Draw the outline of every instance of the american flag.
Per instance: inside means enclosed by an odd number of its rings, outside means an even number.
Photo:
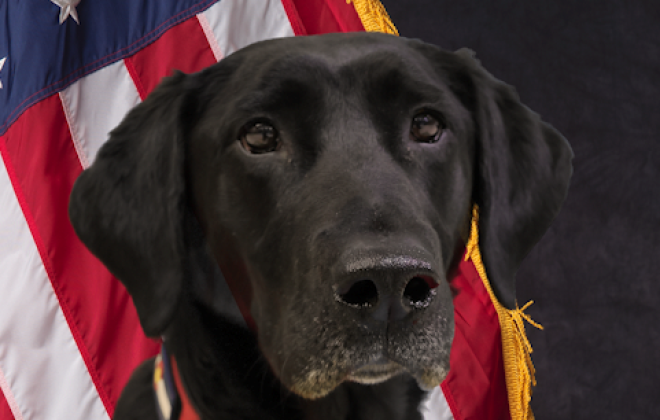
[[[143,100],[162,78],[177,70],[192,73],[212,64],[244,46],[263,39],[345,31],[360,31],[371,25],[367,12],[383,10],[376,0],[135,0],[3,0],[0,4],[0,148],[0,391],[0,420],[75,419],[98,420],[111,418],[120,393],[136,365],[157,353],[161,344],[144,336],[127,291],[77,239],[67,218],[68,195],[77,176],[94,161],[96,152],[129,109]],[[477,275],[473,273],[474,292],[461,292],[460,299],[477,301],[477,309],[464,310],[461,322],[484,324],[477,349],[456,350],[464,341],[459,324],[452,356],[452,372],[443,385],[432,392],[423,409],[426,420],[501,418],[502,409],[508,415],[499,347],[497,316]],[[490,368],[472,371],[480,363]]]

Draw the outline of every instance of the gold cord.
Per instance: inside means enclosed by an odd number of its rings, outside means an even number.
[[[467,247],[466,260],[471,259],[485,287],[498,314],[501,331],[503,356],[511,420],[533,420],[534,416],[530,404],[532,393],[532,386],[536,386],[535,371],[531,358],[532,347],[526,335],[523,319],[537,328],[544,329],[541,325],[535,322],[524,312],[534,301],[529,302],[520,309],[516,303],[516,309],[510,310],[501,305],[494,293],[486,275],[478,244],[479,240],[478,227],[478,206],[474,204],[470,237]]]
[[[347,4],[353,3],[355,9],[366,31],[373,32],[380,32],[399,35],[397,30],[381,2],[378,0],[346,0]]]

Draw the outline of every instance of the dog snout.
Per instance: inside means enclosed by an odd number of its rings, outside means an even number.
[[[438,277],[432,268],[432,264],[425,260],[406,255],[389,255],[357,259],[343,265],[343,273],[339,277],[334,286],[334,292],[335,300],[341,304],[369,314],[374,320],[382,322],[392,322],[404,319],[413,311],[422,310],[429,306],[435,295],[435,290],[438,285]]]

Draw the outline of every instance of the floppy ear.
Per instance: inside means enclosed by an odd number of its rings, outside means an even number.
[[[515,275],[520,265],[533,246],[540,240],[557,214],[566,196],[572,171],[572,151],[567,141],[550,125],[541,121],[539,116],[521,103],[514,89],[496,79],[481,67],[469,50],[462,50],[457,53],[468,70],[474,91],[472,97],[472,110],[477,127],[475,182],[473,196],[475,203],[479,205],[480,248],[489,279],[500,302],[510,309],[515,307]]]
[[[189,86],[193,77],[179,73],[162,82],[145,101],[133,109],[116,129],[111,132],[110,138],[99,151],[94,163],[79,176],[70,195],[69,216],[75,231],[82,241],[126,287],[133,299],[144,331],[148,336],[158,336],[163,332],[175,310],[182,287],[186,261],[184,227],[193,217],[189,212],[186,200],[184,157],[185,153],[184,136],[191,109],[195,107],[194,96]]]

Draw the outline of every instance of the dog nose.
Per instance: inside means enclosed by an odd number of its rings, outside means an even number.
[[[335,298],[338,302],[363,311],[369,311],[373,319],[383,322],[391,322],[403,319],[413,310],[426,308],[431,302],[438,284],[430,274],[411,274],[409,269],[402,269],[398,267],[393,270],[379,268],[350,274],[349,278],[339,284],[335,289]]]

